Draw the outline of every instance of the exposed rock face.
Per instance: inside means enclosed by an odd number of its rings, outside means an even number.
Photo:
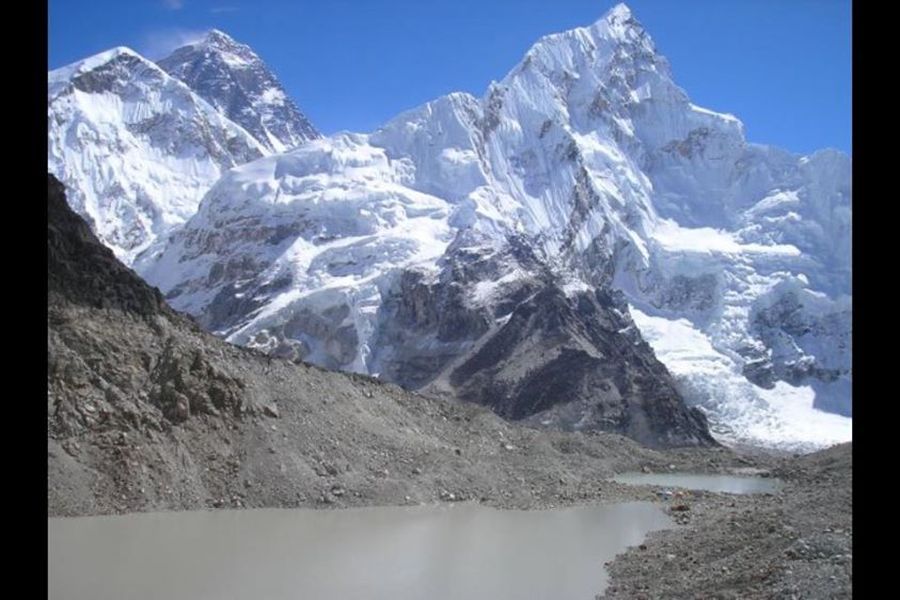
[[[382,298],[371,363],[381,375],[403,385],[486,405],[503,417],[556,428],[615,431],[651,446],[675,446],[713,443],[702,412],[686,407],[671,375],[657,359],[630,318],[624,295],[607,287],[564,291],[564,286],[521,241],[513,240],[496,254],[482,248],[458,247],[446,255],[440,276],[434,277],[420,271],[404,270]],[[532,273],[531,277],[502,278],[512,269]]]
[[[401,271],[382,286],[381,303],[376,314],[371,359],[372,370],[384,377],[407,387],[419,388],[431,382],[454,361],[458,360],[472,350],[496,328],[498,320],[507,317],[517,304],[538,289],[540,283],[529,278],[503,282],[503,276],[510,269],[541,268],[529,247],[514,242],[499,249],[464,243],[459,237],[441,260],[439,272],[411,269]],[[474,297],[479,291],[492,300],[484,303]]]
[[[269,150],[280,152],[321,136],[285,92],[279,81],[263,62],[248,46],[240,44],[221,31],[213,30],[200,41],[178,49],[158,62],[159,66],[171,75],[179,79],[212,105],[224,116],[241,126]]]
[[[547,285],[516,306],[504,324],[468,358],[449,373],[449,381],[460,397],[488,405],[504,417],[570,429],[597,429],[620,432],[649,446],[675,446],[713,443],[702,412],[686,407],[668,371],[657,359],[628,316],[628,307],[621,294],[605,291],[581,292],[568,297],[557,287]]]
[[[373,359],[381,376],[410,388],[418,388],[428,383],[451,361],[464,353],[484,334],[489,330],[494,320],[488,311],[467,306],[465,287],[453,281],[432,281],[425,273],[410,270],[402,272],[386,294],[384,303],[379,309],[380,328],[374,342]]]
[[[64,304],[100,309],[113,309],[149,318],[159,315],[174,315],[159,291],[146,285],[135,273],[123,267],[110,249],[99,243],[84,220],[74,213],[67,204],[64,187],[54,176],[48,176],[48,303],[51,310]]]

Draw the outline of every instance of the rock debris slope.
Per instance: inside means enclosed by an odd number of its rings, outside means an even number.
[[[850,389],[850,244],[851,200],[850,158],[830,149],[803,156],[747,142],[739,119],[696,106],[673,81],[668,63],[627,7],[620,4],[591,26],[542,37],[501,81],[492,83],[481,98],[456,92],[401,114],[371,134],[338,133],[228,171],[206,195],[198,211],[142,272],[171,302],[232,342],[334,368],[371,374],[411,387],[442,391],[488,405],[508,416],[571,428],[602,427],[627,431],[629,403],[672,397],[671,388],[707,415],[721,438],[805,449],[850,438]],[[539,388],[544,377],[564,379],[566,394]],[[702,437],[702,427],[682,429],[684,439]],[[672,422],[695,423],[685,413]]]

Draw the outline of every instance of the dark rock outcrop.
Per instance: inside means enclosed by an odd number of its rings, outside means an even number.
[[[174,315],[157,289],[150,287],[132,271],[126,268],[120,263],[111,250],[99,242],[85,221],[71,210],[67,203],[63,186],[54,176],[48,176],[48,238],[47,243],[49,308],[52,315],[60,305],[72,304],[101,309],[115,309],[145,317],[161,314]]]
[[[566,430],[600,430],[621,433],[651,447],[715,445],[702,412],[687,407],[670,374],[645,341],[631,319],[624,296],[603,283],[593,291],[568,292],[526,241],[512,237],[503,248],[479,245],[478,241],[462,234],[442,260],[440,274],[403,270],[384,293],[374,344],[374,364],[381,377],[429,394],[442,394],[487,406],[506,419]]]
[[[628,315],[627,305],[619,294],[602,289],[568,296],[549,283],[516,307],[506,323],[473,354],[449,374],[449,382],[461,398],[489,406],[503,417],[571,429],[598,429],[621,433],[651,447],[715,444],[702,413],[686,406],[671,376],[639,333]]]

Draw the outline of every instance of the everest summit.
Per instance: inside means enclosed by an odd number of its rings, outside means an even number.
[[[277,152],[292,148],[308,140],[321,136],[289,97],[276,77],[250,47],[240,44],[221,31],[211,30],[202,40],[177,49],[167,57],[158,61],[159,66],[171,75],[179,79],[212,105],[224,116],[241,126],[269,150]]]

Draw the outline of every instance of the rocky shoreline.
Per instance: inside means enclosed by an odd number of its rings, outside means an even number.
[[[358,469],[323,459],[315,479],[295,488],[308,490],[297,495],[270,479],[264,463],[280,466],[289,458],[268,448],[257,456],[264,462],[243,464],[237,471],[254,476],[221,473],[217,484],[207,486],[205,494],[180,487],[153,497],[139,493],[123,498],[102,485],[98,489],[91,509],[61,502],[61,495],[51,496],[50,515],[119,514],[137,511],[294,507],[333,509],[366,506],[474,502],[498,508],[531,509],[640,500],[657,503],[674,519],[676,527],[653,533],[640,546],[631,548],[606,565],[611,579],[601,599],[637,598],[852,598],[852,486],[851,443],[799,458],[739,452],[726,448],[658,452],[641,448],[629,440],[609,434],[586,435],[521,429],[497,422],[494,451],[482,454],[473,445],[449,445],[389,462],[395,467]],[[625,485],[608,480],[612,473],[637,470],[655,472],[760,473],[777,477],[785,484],[775,493],[738,495],[691,491],[670,500],[659,494],[659,487]],[[466,419],[450,410],[445,421],[441,415],[432,415],[441,423],[466,423]],[[481,409],[462,406],[491,421],[495,418]],[[260,432],[273,430],[267,423],[284,421],[260,419]],[[81,451],[100,452],[100,447],[81,447]]]
[[[773,457],[769,454],[758,454],[756,462],[780,478],[786,485],[776,493],[747,495],[702,494],[689,503],[690,510],[679,514],[689,515],[686,526],[652,533],[642,546],[630,549],[607,565],[612,579],[602,599],[710,598],[715,599],[835,599],[852,597],[852,443],[846,443],[803,457]]]

